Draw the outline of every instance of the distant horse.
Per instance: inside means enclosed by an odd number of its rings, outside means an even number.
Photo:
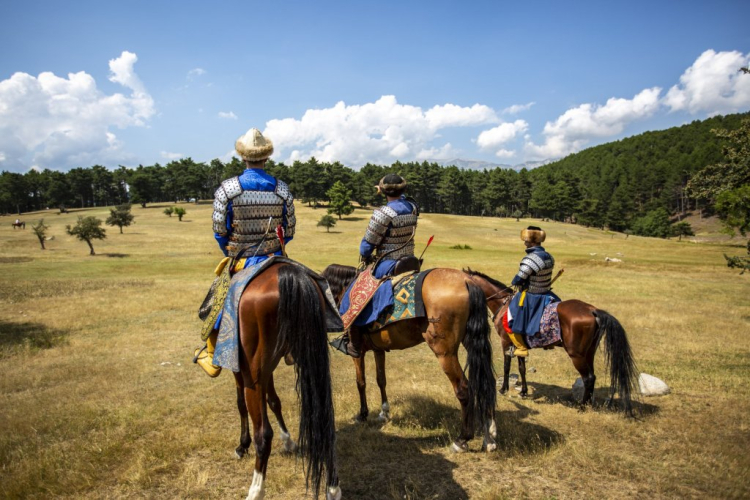
[[[566,300],[559,303],[558,312],[561,330],[561,342],[559,346],[565,349],[582,378],[584,389],[581,407],[592,402],[595,381],[594,364],[594,357],[601,339],[605,336],[605,355],[610,377],[610,390],[608,406],[613,405],[615,392],[619,393],[624,411],[629,416],[634,416],[631,395],[636,391],[637,377],[637,370],[625,331],[617,319],[605,311],[579,300]],[[502,324],[502,318],[508,307],[513,294],[513,290],[500,282],[481,273],[467,269],[466,274],[483,290],[493,317],[495,328],[500,336],[504,357],[504,381],[500,391],[503,395],[509,388],[509,375],[511,360],[508,350],[512,343]],[[527,396],[526,370],[525,357],[518,357],[519,368],[522,384],[521,396]]]
[[[267,411],[269,405],[277,419],[286,451],[296,451],[297,445],[291,440],[282,415],[281,402],[274,386],[273,373],[282,358],[293,359],[296,375],[296,388],[300,401],[299,445],[306,469],[306,484],[317,498],[324,469],[326,473],[326,496],[328,500],[339,500],[341,496],[335,456],[335,429],[327,335],[324,316],[324,298],[317,284],[302,270],[296,266],[282,263],[271,265],[252,280],[243,293],[239,302],[240,372],[236,374],[238,408],[241,418],[241,438],[236,453],[239,459],[247,452],[252,441],[249,431],[248,413],[252,421],[256,450],[254,473],[247,500],[258,500],[264,497],[264,483],[273,434]]]
[[[444,372],[452,384],[454,392],[461,405],[462,425],[460,433],[452,447],[455,452],[468,451],[468,441],[474,437],[476,421],[484,437],[482,448],[490,452],[497,448],[495,441],[496,428],[494,417],[496,398],[489,323],[487,318],[485,297],[481,289],[467,278],[461,271],[452,269],[434,269],[426,276],[423,283],[422,292],[427,317],[402,320],[388,325],[378,330],[361,333],[366,337],[359,358],[353,358],[355,367],[360,400],[360,411],[354,418],[359,421],[366,421],[369,412],[366,399],[365,352],[374,351],[377,370],[377,379],[381,394],[381,419],[388,419],[390,410],[385,389],[385,350],[403,350],[426,342],[437,358]],[[334,264],[325,269],[321,275],[328,280],[332,292],[338,301],[357,273],[354,267]],[[461,343],[467,349],[468,381],[458,361],[458,350]]]
[[[15,230],[16,228],[25,229],[26,225],[24,221],[19,221],[15,222],[15,221],[10,224],[12,225],[14,230]]]

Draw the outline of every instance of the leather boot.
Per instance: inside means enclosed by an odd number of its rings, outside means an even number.
[[[358,359],[361,355],[359,347],[361,344],[361,335],[356,332],[353,336],[351,332],[354,328],[346,331],[341,337],[337,338],[330,342],[330,345],[341,352]]]
[[[522,335],[516,333],[510,332],[508,334],[515,347],[514,355],[520,357],[528,357],[528,350],[523,339]]]
[[[212,359],[213,359],[218,331],[214,330],[208,338],[205,347],[200,349],[196,349],[194,361],[196,363],[205,371],[207,375],[213,378],[217,377],[221,372],[222,368],[212,364]]]

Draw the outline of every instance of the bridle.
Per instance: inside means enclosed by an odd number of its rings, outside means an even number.
[[[513,293],[509,293],[504,297],[502,298],[500,306],[496,312],[494,312],[492,317],[493,323],[498,315],[506,306],[513,296]],[[513,292],[513,287],[506,287],[502,289],[487,297],[486,296],[486,301],[488,302],[507,292]],[[469,277],[476,285],[476,281],[474,280],[474,276],[470,275]]]

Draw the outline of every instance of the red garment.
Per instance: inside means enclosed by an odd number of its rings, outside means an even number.
[[[508,334],[512,333],[511,327],[509,326],[508,317],[508,311],[506,310],[502,317],[502,325],[505,330]]]

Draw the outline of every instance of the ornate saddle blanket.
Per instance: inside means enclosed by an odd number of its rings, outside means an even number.
[[[358,275],[349,292],[349,307],[341,317],[344,329],[348,329],[361,312],[362,312],[372,299],[381,283],[388,278],[378,279],[372,276],[372,268],[369,266]]]
[[[529,348],[542,348],[560,342],[561,338],[561,331],[557,309],[560,302],[552,302],[545,307],[540,324],[540,331],[534,335],[526,337],[526,341]]]
[[[426,313],[422,295],[422,285],[425,277],[432,269],[409,275],[398,281],[393,286],[393,290],[394,302],[392,306],[385,309],[379,316],[376,322],[370,326],[369,330],[378,330],[390,324],[403,320],[426,317]]]
[[[238,314],[239,302],[243,292],[253,278],[275,263],[285,263],[301,267],[309,276],[315,280],[324,295],[326,304],[325,314],[326,330],[330,332],[338,332],[343,331],[343,325],[332,294],[326,280],[313,271],[301,264],[285,257],[275,256],[264,261],[246,268],[238,272],[232,277],[224,307],[212,364],[235,371],[240,372],[239,363],[239,323]]]

